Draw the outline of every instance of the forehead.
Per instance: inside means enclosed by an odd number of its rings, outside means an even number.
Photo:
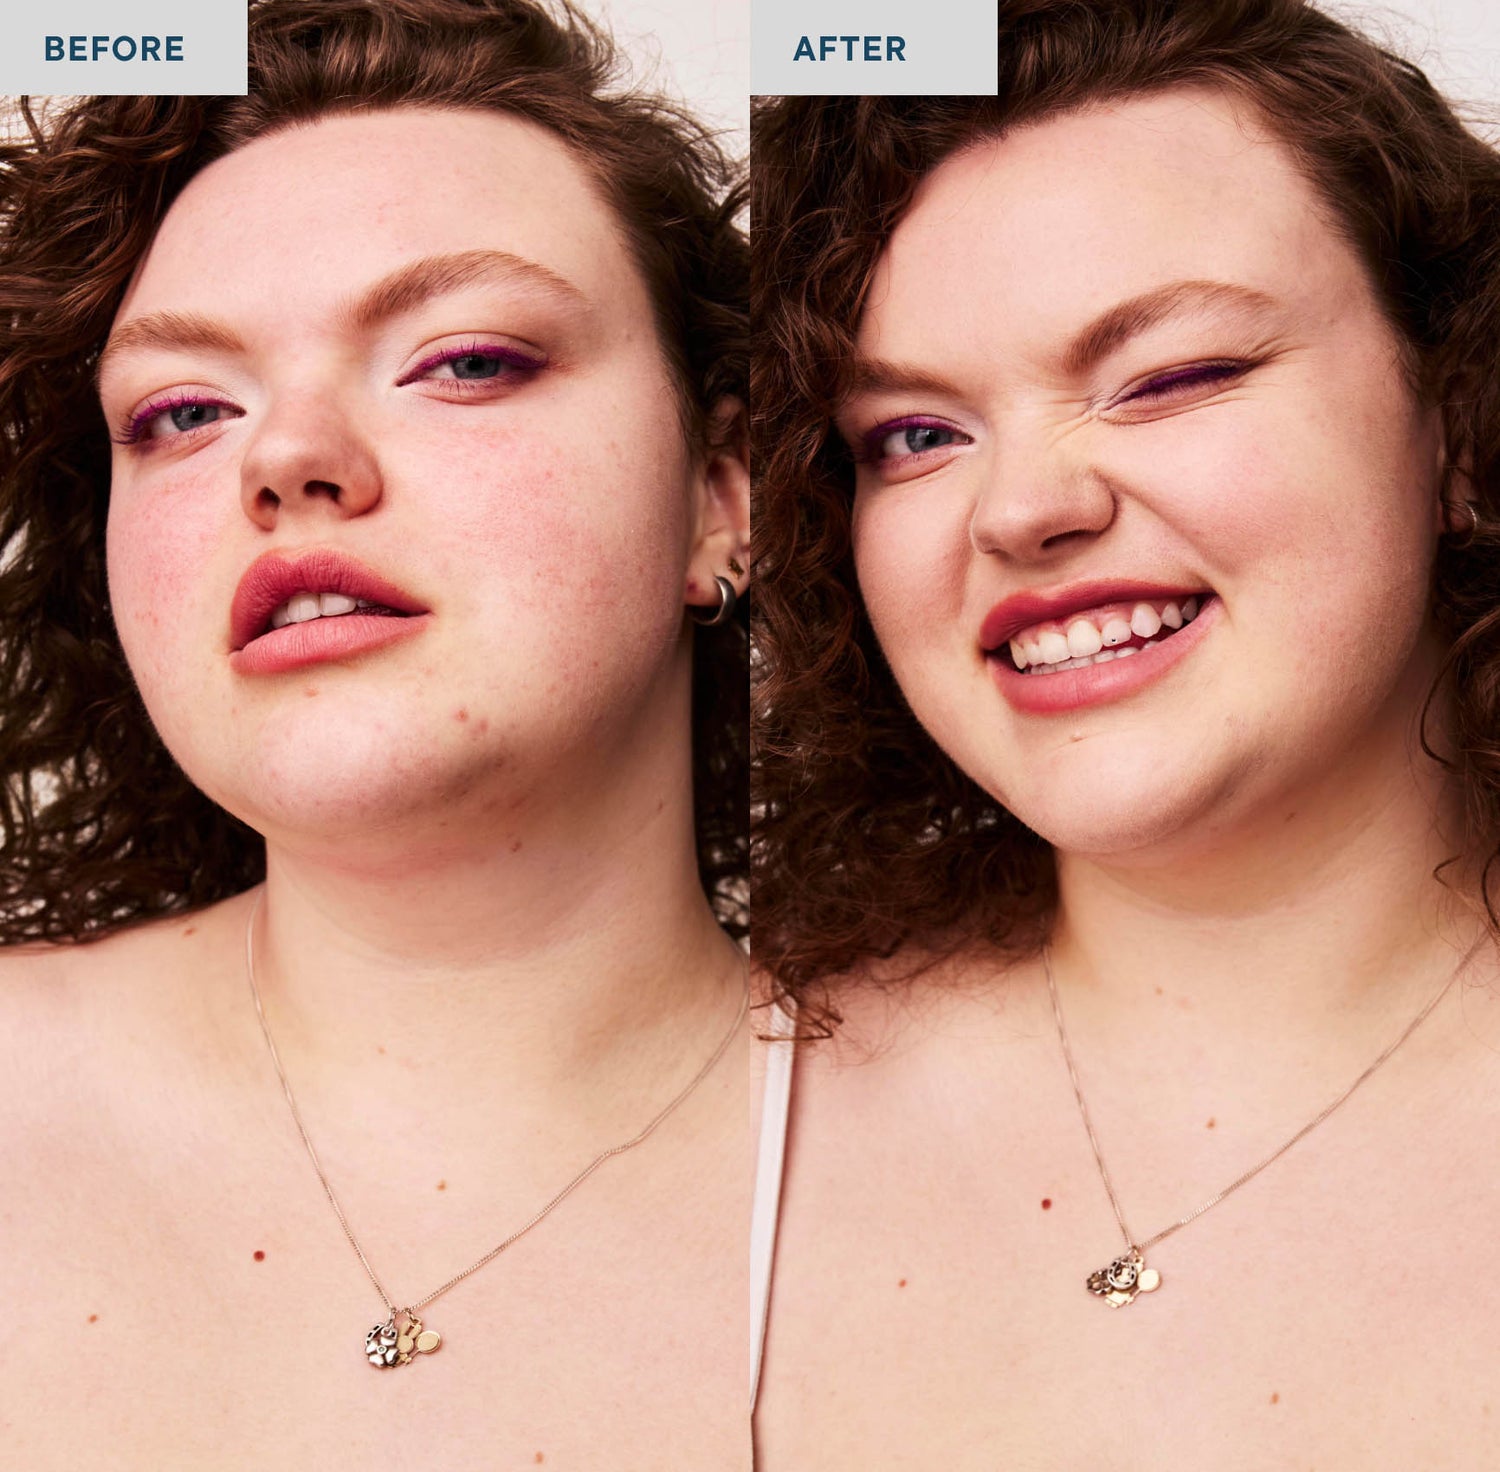
[[[935,309],[958,334],[951,350],[1000,334],[1017,343],[1066,331],[1123,300],[1182,279],[1239,283],[1321,312],[1369,290],[1361,262],[1288,152],[1255,117],[1215,90],[1182,88],[1072,111],[976,144],[941,164],[927,177],[877,265],[860,333],[862,353],[885,358],[907,358],[929,333]]]
[[[613,212],[571,150],[549,131],[520,118],[487,111],[404,108],[381,112],[335,115],[259,138],[207,167],[192,179],[168,212],[122,303],[121,316],[160,310],[265,313],[303,319],[412,259],[476,249],[502,250],[549,267],[591,299],[627,313],[650,306]]]

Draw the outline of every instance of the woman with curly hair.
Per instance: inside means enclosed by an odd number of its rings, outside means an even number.
[[[1500,483],[1500,164],[1414,68],[1299,1],[1001,0],[997,96],[769,101],[753,133],[758,761],[753,881],[755,954],[801,1027],[757,1434],[764,1467],[1470,1467],[1494,1438],[1492,1333],[1500,1298],[1486,1249],[1500,1215],[1500,1010],[1495,1003],[1500,787]]]
[[[251,5],[248,97],[89,97],[39,118],[0,158],[0,679],[0,937],[0,1031],[6,1070],[0,1258],[12,1313],[2,1420],[13,1455],[38,1467],[396,1463],[724,1467],[745,1465],[743,1226],[750,1188],[743,932],[747,644],[741,605],[748,483],[743,440],[747,265],[734,170],[706,131],[655,95],[621,89],[610,42],[577,12],[515,0],[259,0]]]

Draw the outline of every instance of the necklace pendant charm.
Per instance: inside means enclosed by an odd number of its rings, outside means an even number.
[[[380,1369],[391,1368],[410,1363],[414,1353],[433,1353],[441,1345],[441,1336],[437,1331],[424,1328],[422,1321],[409,1311],[391,1313],[384,1323],[375,1325],[366,1335],[365,1352],[370,1365]]]
[[[1114,1259],[1106,1268],[1095,1271],[1086,1281],[1090,1292],[1103,1298],[1113,1309],[1130,1304],[1140,1292],[1151,1292],[1160,1286],[1160,1274],[1153,1268],[1146,1267],[1143,1256],[1137,1248],[1131,1247],[1127,1252]]]

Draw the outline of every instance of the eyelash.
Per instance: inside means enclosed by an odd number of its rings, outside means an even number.
[[[446,348],[426,358],[397,381],[397,387],[404,387],[420,380],[435,369],[468,358],[487,359],[513,371],[479,379],[444,378],[445,391],[471,395],[492,392],[497,382],[526,381],[546,367],[545,360],[516,349],[475,340],[464,345]],[[186,391],[155,398],[128,414],[112,434],[113,441],[123,446],[146,447],[155,437],[150,434],[150,426],[163,415],[188,407],[220,408],[232,411],[231,417],[239,417],[243,412],[226,400]],[[161,438],[182,442],[222,422],[217,419]]]

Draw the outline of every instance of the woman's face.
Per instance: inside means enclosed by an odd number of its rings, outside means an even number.
[[[535,799],[561,768],[607,769],[599,754],[651,738],[664,721],[685,741],[684,588],[713,585],[702,544],[718,505],[686,446],[648,295],[612,213],[564,144],[525,121],[478,111],[401,110],[330,118],[259,139],[202,171],[171,208],[117,315],[100,382],[114,441],[108,552],[112,603],[126,653],[154,722],[189,776],[225,806],[263,829],[349,831],[464,798],[487,809]]]
[[[1298,792],[1400,742],[1437,656],[1426,616],[1442,462],[1439,416],[1417,404],[1364,269],[1284,150],[1216,92],[1180,89],[1071,113],[978,145],[942,164],[926,181],[878,266],[859,334],[862,386],[838,420],[858,459],[854,543],[859,582],[881,645],[916,716],[955,761],[1030,826],[1064,850],[1105,854],[1203,848],[1246,822],[1281,820]]]

